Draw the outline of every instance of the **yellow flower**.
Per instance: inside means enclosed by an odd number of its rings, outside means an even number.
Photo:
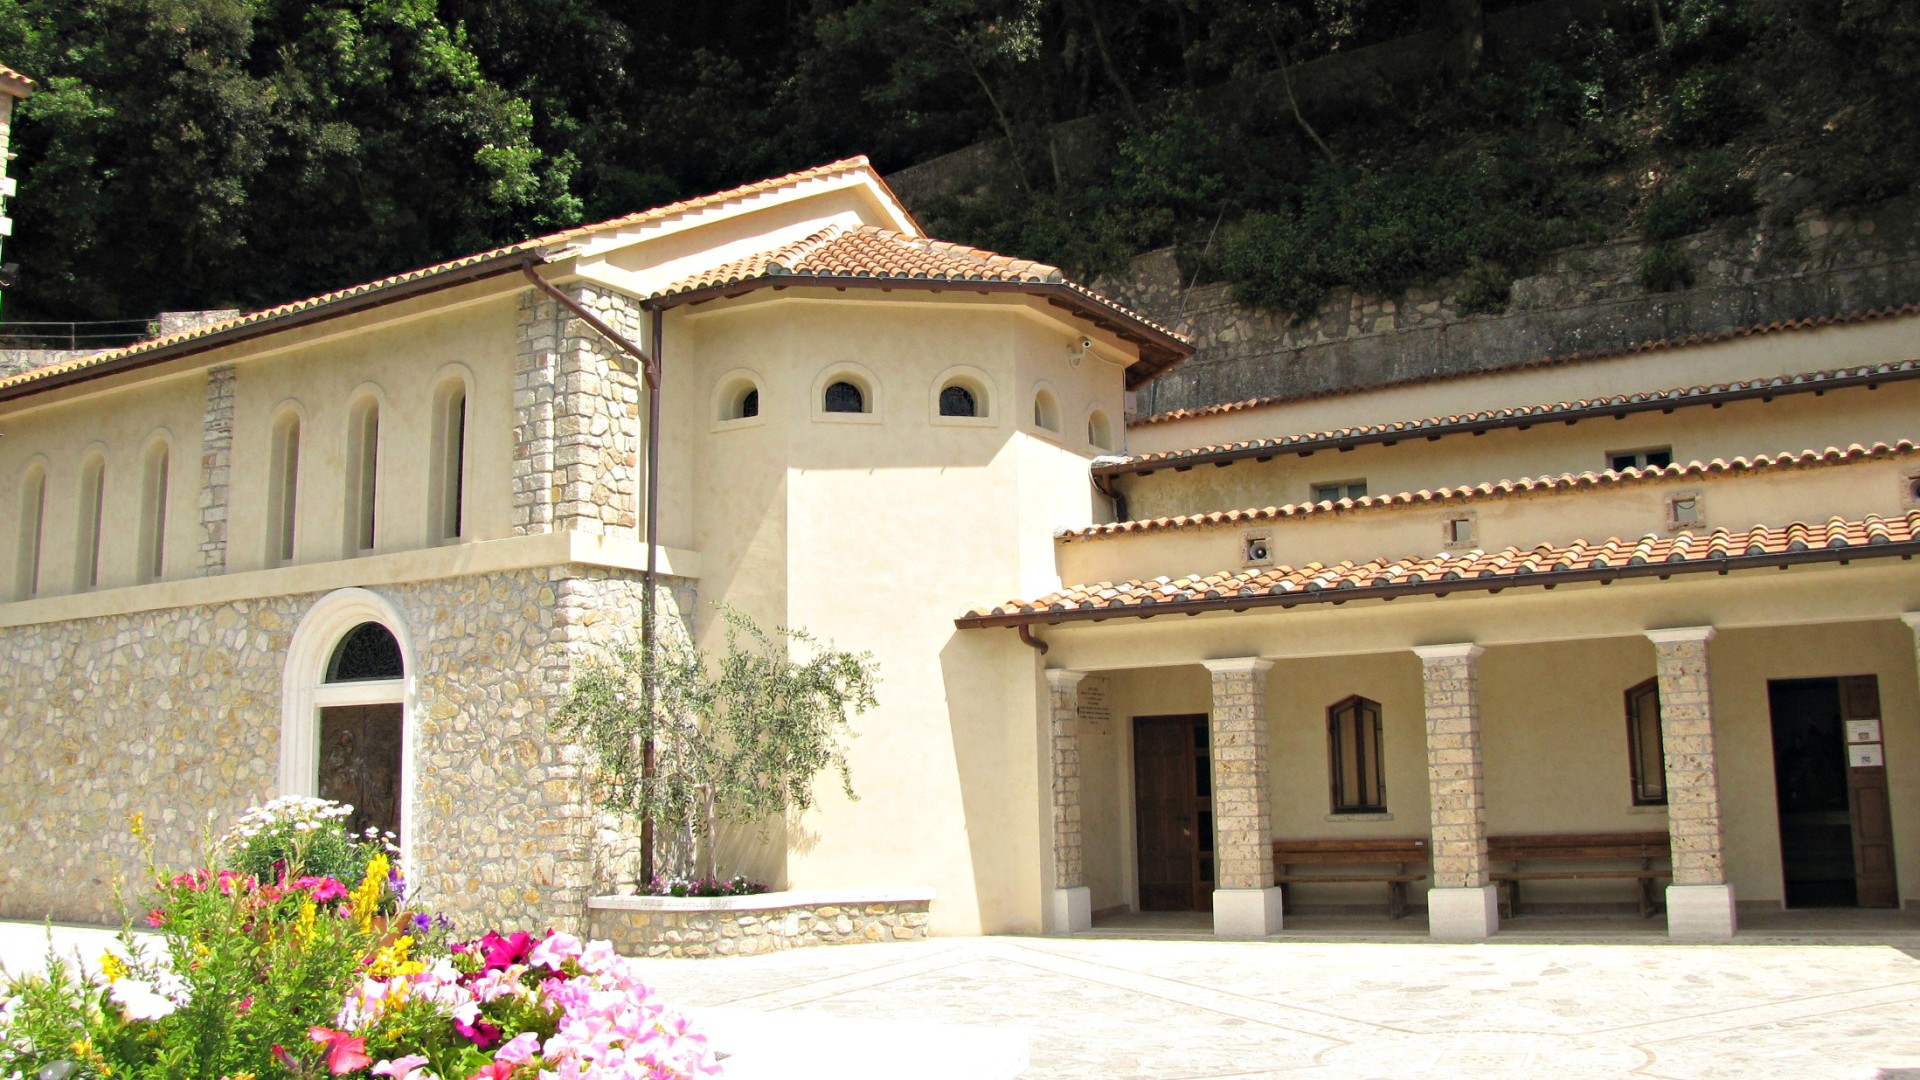
[[[310,898],[303,901],[294,928],[294,936],[296,940],[304,939],[312,934],[314,930],[317,912],[316,903]]]
[[[362,934],[371,932],[373,918],[386,889],[390,865],[385,853],[377,853],[369,861],[362,882],[353,890],[350,899],[356,927]]]
[[[131,815],[130,824],[131,834],[136,838],[144,835],[144,813],[137,811]]]
[[[130,975],[130,970],[123,960],[113,952],[109,951],[101,955],[100,962],[101,973],[108,979],[109,983],[113,983]]]
[[[409,976],[419,974],[426,970],[425,962],[409,959],[410,950],[415,941],[411,936],[403,935],[379,951],[370,967],[371,974],[378,977]]]

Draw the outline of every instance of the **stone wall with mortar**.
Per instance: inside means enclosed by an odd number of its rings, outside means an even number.
[[[587,924],[591,938],[610,940],[621,954],[633,956],[690,958],[758,954],[804,947],[927,939],[929,898],[785,903],[778,893],[738,900],[766,902],[764,906],[677,910],[643,910],[632,907],[605,907],[606,899],[596,900]]]
[[[97,350],[0,349],[0,378],[86,356]]]
[[[639,521],[640,378],[634,360],[556,302],[531,290],[523,297],[515,378],[514,487],[514,528],[520,534],[568,530],[595,534],[632,533]],[[643,314],[636,300],[619,293],[574,284],[567,293],[632,341],[641,339]]]
[[[1136,258],[1127,278],[1096,281],[1098,289],[1195,339],[1195,357],[1141,391],[1136,410],[1141,415],[1258,397],[1306,394],[1508,366],[1551,355],[1610,350],[1640,343],[1768,322],[1920,301],[1920,204],[1902,199],[1836,213],[1804,212],[1786,229],[1757,224],[1700,232],[1678,242],[1694,272],[1694,285],[1681,291],[1650,293],[1637,280],[1647,244],[1631,239],[1563,250],[1536,273],[1515,281],[1507,308],[1499,314],[1468,314],[1460,300],[1465,281],[1453,277],[1391,298],[1336,289],[1313,316],[1300,320],[1235,304],[1224,282],[1192,286],[1168,249]]]
[[[140,850],[127,825],[132,813],[143,812],[161,866],[192,865],[208,828],[218,831],[244,808],[276,795],[282,673],[293,630],[320,596],[303,594],[0,629],[0,813],[0,917],[98,922],[118,919],[112,880],[137,877]],[[411,719],[416,764],[409,835],[412,880],[434,907],[469,925],[581,927],[593,879],[592,829],[578,750],[551,734],[547,721],[578,663],[608,641],[635,633],[643,587],[636,574],[578,567],[554,567],[373,588],[398,607],[412,641],[417,708]]]

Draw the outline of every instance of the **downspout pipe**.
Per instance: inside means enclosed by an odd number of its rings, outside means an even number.
[[[651,355],[538,273],[535,262],[530,260],[521,265],[521,273],[535,287],[634,359],[648,392],[648,414],[645,471],[646,558],[645,591],[642,607],[642,650],[643,670],[651,671],[654,650],[658,538],[657,528],[660,394],[661,366],[659,358],[663,325],[662,310],[651,307]],[[650,883],[654,875],[654,823],[650,816],[642,822],[642,879]],[[656,747],[650,739],[643,752],[643,779],[651,779],[656,766]],[[644,680],[643,689],[651,715],[653,691],[652,679]]]

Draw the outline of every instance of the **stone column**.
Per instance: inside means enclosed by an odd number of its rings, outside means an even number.
[[[1430,935],[1437,938],[1461,940],[1485,939],[1498,929],[1499,911],[1496,886],[1490,884],[1478,695],[1477,659],[1485,648],[1469,643],[1415,647],[1423,672],[1430,806],[1433,886],[1428,893]]]
[[[1267,748],[1266,674],[1273,665],[1270,660],[1248,657],[1203,662],[1211,675],[1213,705],[1210,723],[1210,752],[1214,806],[1216,887],[1213,898],[1215,934],[1224,937],[1261,937],[1282,929],[1282,895],[1274,883],[1271,843],[1271,787]]]
[[[1711,625],[1646,631],[1655,648],[1674,879],[1667,891],[1669,935],[1678,938],[1731,938],[1737,925],[1734,894],[1725,877],[1723,823],[1718,782],[1707,644],[1716,632]]]
[[[202,531],[200,576],[216,576],[225,573],[227,558],[229,495],[236,376],[234,365],[222,365],[208,369],[204,410],[201,482],[198,500]]]
[[[1049,727],[1051,754],[1053,845],[1053,886],[1049,925],[1054,933],[1070,933],[1091,928],[1090,890],[1085,886],[1081,827],[1082,815],[1081,803],[1079,687],[1087,672],[1048,668],[1044,673],[1049,687]]]

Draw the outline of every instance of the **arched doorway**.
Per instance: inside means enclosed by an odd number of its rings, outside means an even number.
[[[325,596],[301,622],[290,647],[283,683],[281,789],[284,794],[316,796],[350,804],[355,810],[347,822],[349,830],[393,833],[404,850],[411,775],[412,662],[404,625],[390,602],[366,589],[346,589]]]

